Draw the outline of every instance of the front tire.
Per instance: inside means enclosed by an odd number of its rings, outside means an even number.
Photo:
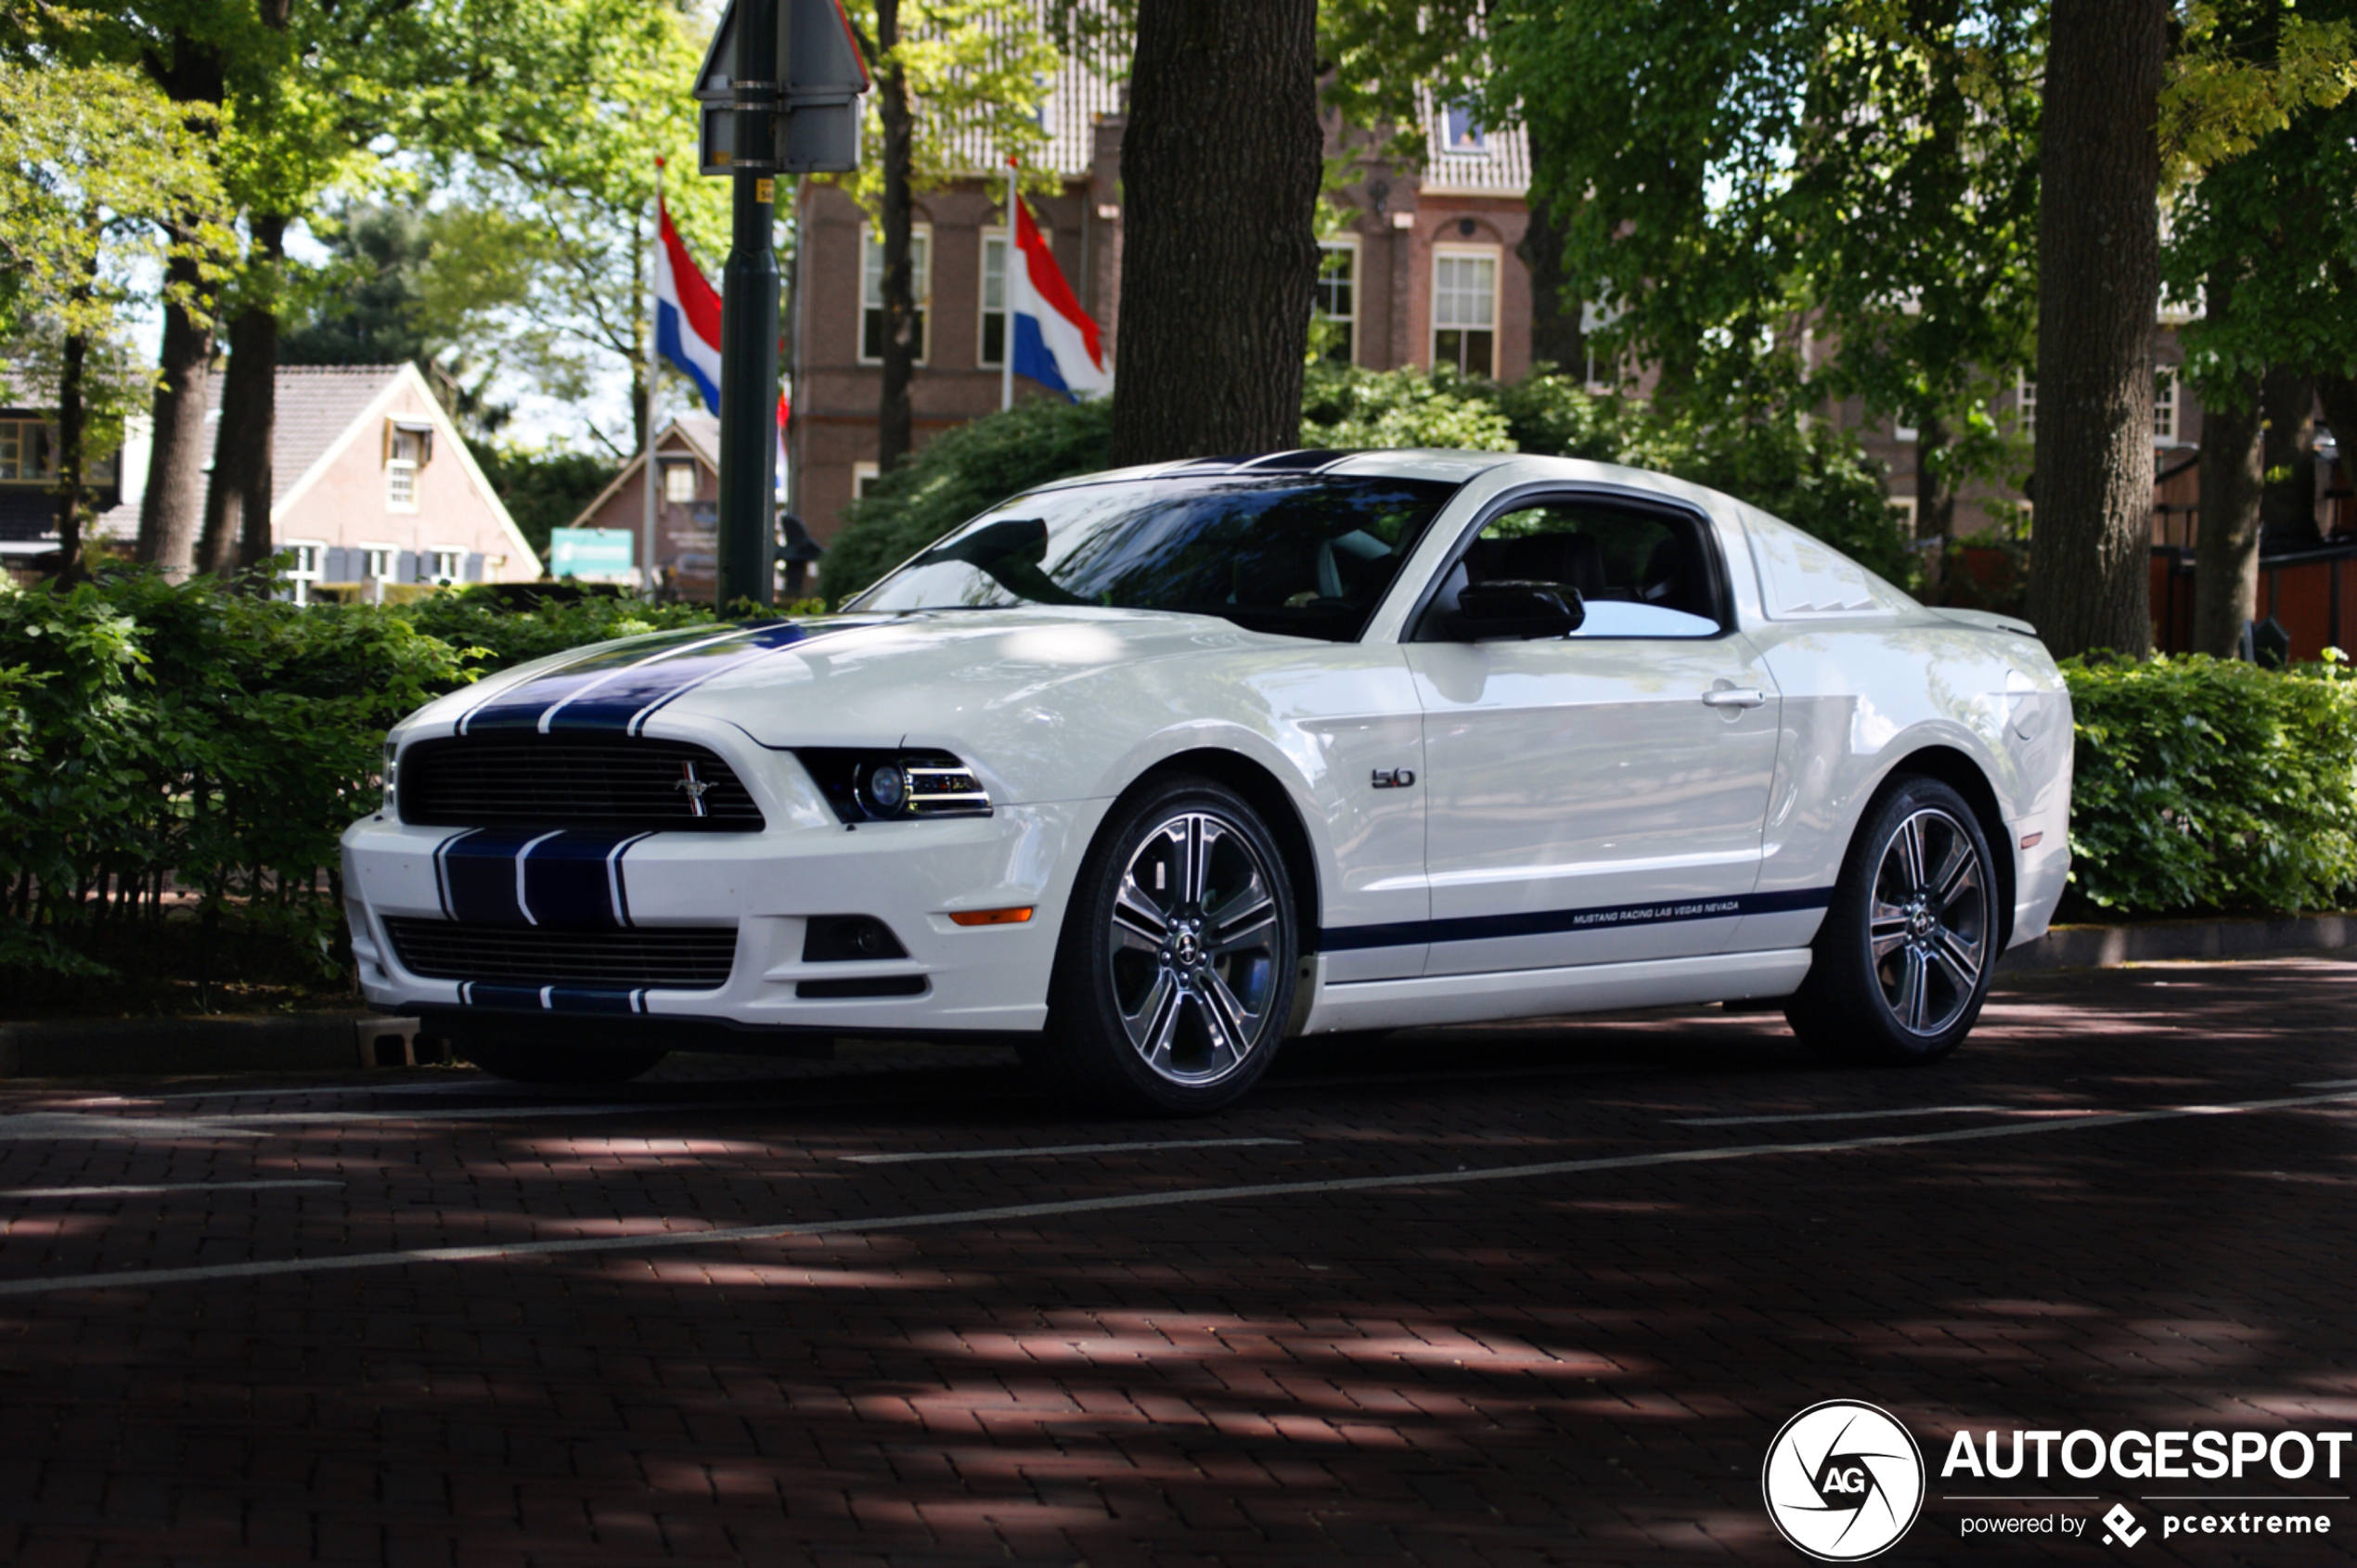
[[[1277,842],[1253,807],[1236,792],[1205,779],[1179,776],[1159,784],[1119,809],[1093,846],[1079,876],[1061,943],[1046,1030],[1024,1054],[1045,1086],[1095,1107],[1135,1114],[1205,1114],[1237,1101],[1265,1074],[1287,1024],[1294,988],[1298,946],[1294,894]]]
[[[1787,1004],[1786,1016],[1797,1035],[1823,1056],[1860,1064],[1919,1065],[1946,1057],[1970,1032],[1985,1001],[1999,947],[1998,884],[1989,844],[1971,807],[1954,789],[1932,778],[1908,779],[1873,810],[1853,842],[1819,934],[1808,980]]]

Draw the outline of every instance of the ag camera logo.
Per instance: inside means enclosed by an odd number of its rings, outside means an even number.
[[[1763,1495],[1771,1522],[1792,1546],[1818,1561],[1846,1562],[1873,1558],[1901,1539],[1918,1517],[1926,1493],[1926,1466],[1914,1439],[1897,1420],[1877,1407],[1853,1400],[1829,1400],[1809,1407],[1788,1420],[1771,1443],[1762,1473]]]

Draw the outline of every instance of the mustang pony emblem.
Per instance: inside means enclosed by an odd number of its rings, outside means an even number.
[[[701,818],[708,816],[708,810],[703,801],[703,796],[713,785],[698,777],[696,762],[685,761],[680,764],[681,778],[672,787],[687,795],[691,816]]]

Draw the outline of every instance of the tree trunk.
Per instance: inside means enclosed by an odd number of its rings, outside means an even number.
[[[2235,655],[2243,625],[2256,614],[2263,467],[2263,427],[2258,379],[2246,375],[2216,399],[2205,397],[2199,458],[2199,518],[2196,536],[2192,651],[2224,658]],[[2209,309],[2224,314],[2219,288],[2213,283]]]
[[[879,82],[879,113],[882,130],[882,243],[883,251],[882,302],[883,325],[877,464],[880,472],[889,472],[908,455],[912,443],[913,418],[911,385],[920,350],[912,262],[914,121],[903,70],[892,52],[899,42],[898,0],[877,0],[877,43],[885,54]],[[1011,234],[1013,216],[1007,220]]]
[[[70,587],[88,576],[84,556],[83,523],[87,497],[85,485],[87,423],[84,391],[89,335],[77,329],[65,336],[58,395],[58,525],[60,564],[56,582],[61,587]],[[99,251],[100,214],[95,206],[84,212],[88,244],[83,274],[70,290],[68,319],[78,319],[95,293]]]
[[[1319,260],[1313,216],[1323,156],[1316,92],[1315,0],[1140,0],[1122,167],[1127,203],[1120,289],[1123,308],[1111,444],[1114,465],[1295,446],[1307,335]]]
[[[278,341],[275,272],[282,252],[287,219],[275,213],[252,216],[248,286],[252,295],[229,324],[230,358],[222,386],[213,470],[205,499],[202,533],[195,564],[199,571],[225,577],[260,567],[273,553],[271,520],[276,378]]]
[[[2308,430],[2315,396],[2314,378],[2302,369],[2275,366],[2264,373],[2260,392],[2264,434],[2264,466],[2267,477],[2260,503],[2264,538],[2270,552],[2282,553],[2319,547],[2323,542],[2316,520],[2314,455]]]
[[[1954,533],[1955,492],[1941,473],[1939,459],[1950,444],[1950,435],[1944,423],[1936,418],[1926,417],[1918,427],[1915,453],[1916,537],[1920,540],[1948,540]]]
[[[2150,652],[2149,551],[2153,498],[2154,340],[2158,289],[2157,114],[2170,18],[2165,0],[2054,0],[2045,79],[2040,207],[2039,459],[2029,588],[2029,617],[2057,658],[2104,649],[2140,659]]]
[[[173,582],[185,578],[191,570],[204,501],[205,434],[213,336],[205,314],[210,291],[194,255],[175,254],[165,266],[166,296],[159,380],[153,396],[151,447],[147,489],[141,502],[135,559],[160,567]]]
[[[1527,268],[1531,292],[1531,353],[1534,364],[1552,363],[1562,373],[1585,383],[1588,372],[1586,335],[1582,327],[1582,291],[1565,268],[1565,225],[1535,186],[1527,197],[1527,227],[1515,251]],[[1531,166],[1541,167],[1543,155],[1536,130],[1529,132]]]
[[[195,249],[194,220],[167,225],[173,251],[164,268],[165,297],[159,379],[153,398],[151,448],[147,491],[141,502],[135,559],[161,567],[169,580],[183,580],[192,568],[204,501],[205,433],[213,340],[212,318],[214,289]],[[143,61],[150,77],[173,102],[219,107],[225,95],[225,68],[217,48],[177,31]]]

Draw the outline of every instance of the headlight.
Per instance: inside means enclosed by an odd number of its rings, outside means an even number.
[[[848,824],[924,817],[989,816],[993,812],[989,797],[972,769],[958,758],[945,753],[868,751],[835,748],[799,749],[796,753],[841,819]]]
[[[398,820],[396,790],[397,777],[397,746],[388,739],[383,748],[381,814],[389,817]]]

